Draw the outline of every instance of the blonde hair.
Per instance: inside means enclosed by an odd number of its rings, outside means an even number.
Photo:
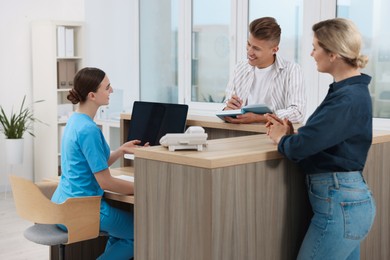
[[[335,18],[333,19],[325,20],[320,22],[313,25],[312,29],[316,38],[317,38],[319,44],[325,51],[337,54],[347,63],[354,67],[360,68],[364,68],[368,61],[368,57],[360,53],[361,49],[362,41],[361,35],[359,31],[352,21],[342,18]]]

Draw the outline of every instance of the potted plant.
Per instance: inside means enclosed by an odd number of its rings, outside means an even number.
[[[6,138],[6,142],[7,162],[11,164],[18,164],[22,163],[23,153],[23,136],[26,132],[32,136],[35,134],[32,131],[33,123],[37,121],[41,122],[35,118],[34,118],[32,109],[26,106],[25,107],[25,102],[26,96],[24,96],[23,101],[19,109],[15,114],[12,109],[9,118],[4,110],[2,106],[0,106],[0,131],[4,134]]]

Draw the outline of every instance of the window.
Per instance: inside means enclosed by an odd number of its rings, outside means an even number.
[[[139,1],[140,7],[140,93],[140,100],[161,102],[178,103],[178,0],[143,0]]]
[[[390,0],[363,0],[359,1],[343,0],[314,1],[308,0],[283,0],[270,2],[263,0],[218,0],[214,1],[198,0],[187,1],[171,0],[139,0],[140,18],[139,34],[140,56],[140,100],[189,104],[191,113],[198,111],[203,114],[215,114],[215,110],[223,106],[224,91],[236,63],[240,60],[246,58],[246,45],[249,23],[254,19],[265,16],[275,17],[282,28],[282,35],[279,54],[285,58],[297,62],[302,67],[307,89],[307,115],[311,114],[326,95],[327,87],[333,80],[329,75],[317,72],[314,60],[310,56],[312,45],[312,35],[311,26],[320,20],[331,18],[337,16],[350,18],[357,24],[364,37],[364,53],[370,56],[370,61],[364,72],[374,76],[370,87],[374,108],[374,117],[387,118],[385,129],[389,127],[390,107],[390,33],[384,27],[390,20],[385,13],[390,7]]]
[[[231,15],[231,0],[214,0],[216,1],[203,0],[193,1],[192,16],[192,39],[191,78],[191,93],[190,98],[191,102],[212,102],[221,103],[224,99],[224,93],[229,77],[229,60],[230,46],[229,42]]]
[[[282,26],[282,32],[281,53],[285,58],[299,61],[302,17],[301,1],[292,1],[284,0],[284,8],[280,10],[280,3],[276,4],[260,1],[249,0],[249,5],[246,1],[223,0],[210,1],[204,0],[191,1],[165,0],[145,0],[140,2],[140,99],[147,101],[172,102],[187,103],[193,108],[203,109],[214,108],[224,100],[225,90],[231,73],[237,60],[246,57],[245,49],[247,38],[247,29],[250,21],[261,16],[274,16]],[[191,53],[191,57],[187,58],[186,53]],[[181,48],[184,53],[178,53]]]
[[[302,35],[302,25],[303,15],[302,13],[303,5],[302,1],[281,0],[277,1],[255,0],[249,0],[249,19],[248,24],[252,21],[260,17],[271,16],[276,19],[281,28],[281,38],[279,54],[285,58],[300,63],[301,59],[301,48],[300,50]]]
[[[369,55],[369,61],[366,67],[362,72],[369,74],[372,78],[370,86],[370,91],[373,103],[373,109],[374,117],[381,118],[390,118],[390,32],[385,26],[390,23],[390,18],[387,11],[390,9],[390,0],[363,0],[359,1],[337,0],[337,16],[347,18],[353,20],[358,27],[363,37],[363,45],[362,54]]]

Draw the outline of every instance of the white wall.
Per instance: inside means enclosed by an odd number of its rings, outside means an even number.
[[[130,111],[132,107],[133,101],[138,100],[139,94],[138,73],[138,0],[117,0],[113,1],[101,0],[84,0],[85,4],[85,66],[98,67],[106,72],[114,89],[114,93],[111,96],[110,109],[117,109],[117,102],[122,102],[124,110]]]
[[[30,105],[33,101],[32,96],[31,27],[30,22],[34,20],[85,21],[85,46],[84,65],[98,67],[106,71],[114,88],[123,89],[123,105],[125,109],[130,109],[133,101],[138,99],[138,59],[137,55],[138,41],[138,0],[117,0],[113,1],[99,0],[18,0],[11,1],[7,0],[0,0],[0,73],[1,85],[0,104],[6,111],[10,113],[12,106],[19,106],[25,94]],[[14,165],[13,170],[18,174],[33,179],[33,138],[26,134],[25,141],[24,165]],[[0,192],[4,191],[4,185],[8,183],[6,176],[12,168],[5,163],[4,136],[0,135]]]
[[[0,104],[9,114],[12,106],[17,107],[21,104],[24,95],[26,95],[28,103],[32,104],[32,84],[31,51],[31,29],[30,22],[34,20],[69,20],[84,21],[84,0],[15,0],[11,1],[7,0],[0,0],[0,88],[1,92],[0,97]],[[26,135],[24,147],[24,161],[23,165],[17,165],[13,167],[15,173],[21,176],[32,179],[33,171],[32,137]],[[8,184],[7,175],[11,168],[5,164],[5,157],[4,138],[1,134],[0,141],[0,193],[4,188],[4,184]]]

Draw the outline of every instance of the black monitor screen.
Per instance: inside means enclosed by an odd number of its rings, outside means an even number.
[[[128,141],[138,139],[136,140],[141,140],[141,146],[148,142],[151,145],[159,145],[159,141],[161,137],[168,133],[183,133],[185,129],[188,109],[188,105],[180,104],[160,103],[154,102],[134,101],[128,133]]]

